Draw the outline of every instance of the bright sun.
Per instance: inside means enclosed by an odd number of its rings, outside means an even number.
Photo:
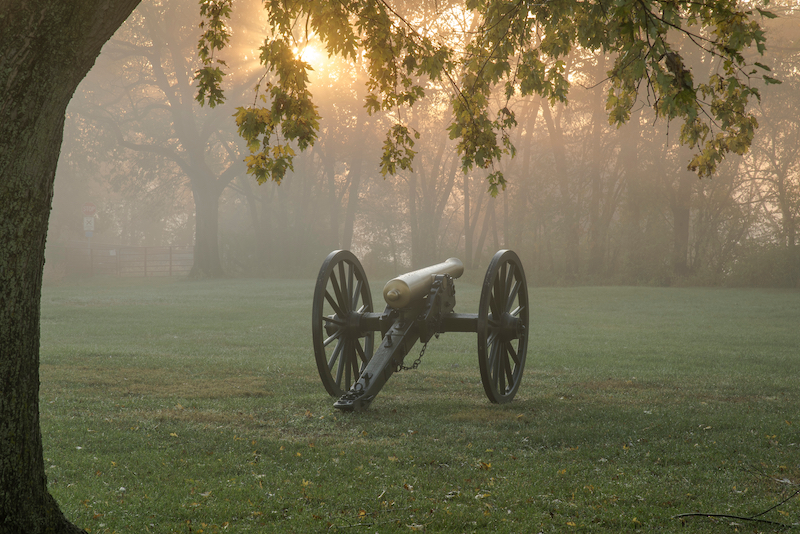
[[[311,65],[313,69],[317,70],[317,68],[323,64],[324,57],[322,52],[315,43],[307,43],[300,47],[296,47],[293,51],[296,57]]]

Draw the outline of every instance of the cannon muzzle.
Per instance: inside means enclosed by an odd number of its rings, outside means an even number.
[[[458,258],[450,258],[444,262],[404,274],[393,279],[386,283],[383,292],[384,299],[389,306],[396,309],[401,309],[406,307],[411,303],[425,297],[430,291],[435,275],[449,274],[452,278],[459,278],[463,273],[463,264]]]

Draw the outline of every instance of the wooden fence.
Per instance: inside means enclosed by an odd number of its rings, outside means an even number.
[[[65,274],[69,276],[103,275],[139,277],[184,275],[189,273],[194,263],[193,246],[138,247],[94,245],[90,247],[82,248],[64,247],[62,258]]]

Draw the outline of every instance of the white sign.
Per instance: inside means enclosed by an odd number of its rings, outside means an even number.
[[[85,232],[89,232],[94,231],[94,224],[95,218],[92,216],[86,216],[85,215],[83,224]]]

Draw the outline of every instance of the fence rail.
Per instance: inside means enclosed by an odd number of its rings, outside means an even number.
[[[63,256],[65,275],[104,275],[142,277],[155,276],[168,276],[188,274],[194,264],[193,247],[187,246],[140,247],[96,245],[90,247],[82,248],[65,247]]]

